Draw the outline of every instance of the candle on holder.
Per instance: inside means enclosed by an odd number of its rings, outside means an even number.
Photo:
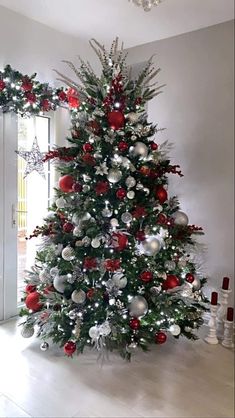
[[[227,310],[227,321],[233,322],[234,314],[234,309],[232,307],[228,307]]]
[[[217,305],[218,299],[218,293],[216,292],[212,292],[211,295],[211,305]]]
[[[224,290],[228,290],[229,288],[229,280],[231,280],[227,277],[225,277],[223,278],[222,289]]]

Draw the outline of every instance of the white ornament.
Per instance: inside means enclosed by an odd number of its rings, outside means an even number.
[[[93,240],[92,238],[91,245],[94,249],[95,248],[99,248],[101,244],[100,241],[101,240],[97,238],[94,238]]]
[[[115,273],[112,278],[112,281],[115,286],[120,289],[125,288],[127,284],[127,278],[122,274],[124,273]]]
[[[67,277],[65,276],[56,276],[53,281],[53,285],[56,290],[60,293],[63,293],[65,289],[66,283],[66,281]]]
[[[108,322],[109,321],[105,321],[104,323],[99,326],[99,334],[103,336],[108,336],[111,332],[111,328]]]
[[[86,298],[86,293],[82,290],[74,290],[71,296],[72,301],[78,304],[81,304],[85,302]]]
[[[113,213],[113,211],[107,207],[105,207],[102,211],[102,213],[101,211],[103,217],[111,217]]]
[[[177,336],[181,333],[181,329],[179,325],[175,324],[171,325],[169,329],[171,333],[173,336]]]
[[[131,222],[133,218],[131,214],[128,212],[126,212],[121,215],[121,220],[125,223],[127,224]]]
[[[130,315],[134,317],[140,317],[146,315],[146,314],[148,311],[148,304],[146,300],[143,296],[136,296],[134,297],[133,297],[130,303],[129,308]]]
[[[144,158],[147,157],[148,153],[148,148],[144,143],[140,142],[136,142],[135,146],[134,147],[133,154],[137,156],[138,155],[139,155]]]
[[[160,250],[161,249],[161,245],[160,241],[156,238],[150,238],[143,242],[143,244],[142,244],[146,255],[152,256],[157,254]]]
[[[116,218],[112,218],[110,221],[111,226],[115,228],[116,227],[120,224],[119,223],[117,219]]]
[[[107,177],[109,181],[109,182],[114,184],[120,181],[122,177],[122,172],[120,170],[114,169],[110,169],[112,170],[109,170]]]
[[[92,326],[89,330],[89,335],[92,340],[94,340],[98,338],[99,338],[99,330],[98,326]]]
[[[128,199],[134,199],[135,195],[135,192],[133,191],[129,191],[127,194]]]
[[[136,185],[136,181],[134,177],[130,176],[128,176],[125,182],[127,186],[128,187],[130,188],[135,186]]]
[[[74,248],[72,248],[68,246],[66,247],[62,250],[62,251],[61,255],[64,260],[68,261],[72,261],[75,257],[75,253],[73,249]]]
[[[188,224],[188,217],[185,213],[181,211],[176,211],[178,212],[175,212],[172,216],[174,220],[174,222],[176,225],[187,226]]]
[[[62,196],[60,197],[57,199],[56,199],[55,203],[58,209],[62,209],[65,208],[66,204],[66,201],[65,200]]]
[[[22,337],[25,338],[29,338],[33,336],[34,332],[34,327],[32,325],[26,324],[25,324],[22,329],[21,332]]]

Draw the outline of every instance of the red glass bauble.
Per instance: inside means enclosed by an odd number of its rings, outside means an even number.
[[[35,312],[40,310],[42,306],[42,303],[39,302],[40,298],[40,294],[36,291],[29,293],[26,298],[25,303],[28,309],[30,309]]]
[[[67,91],[67,100],[70,108],[76,108],[80,106],[80,103],[78,98],[78,94],[76,90],[72,88],[69,88]]]
[[[155,335],[155,343],[157,344],[161,344],[165,343],[167,339],[167,335],[164,332],[160,331],[161,332],[157,332]]]
[[[74,342],[70,341],[66,342],[68,343],[65,343],[64,347],[64,351],[66,355],[71,356],[72,356],[72,355],[76,350],[76,344]]]
[[[121,189],[118,189],[116,193],[116,197],[121,200],[125,198],[127,193],[125,189],[123,188],[119,188]]]
[[[150,145],[152,150],[157,150],[158,149],[158,145],[154,142],[153,141]]]
[[[69,233],[73,231],[74,227],[74,225],[70,222],[65,222],[63,225],[63,231],[67,233]]]
[[[146,237],[144,230],[141,230],[137,231],[137,232],[135,236],[138,241],[143,241],[147,238]]]
[[[138,330],[140,327],[140,320],[138,318],[134,318],[132,319],[131,319],[129,324],[131,329],[136,330]]]
[[[59,188],[64,192],[72,192],[73,190],[74,178],[70,175],[63,175],[59,180]]]
[[[84,152],[92,152],[94,148],[92,144],[88,143],[84,143],[82,149],[83,147]]]
[[[127,235],[126,235],[122,233],[117,232],[112,234],[112,246],[118,251],[122,251],[126,248],[128,244],[128,240]]]
[[[111,128],[115,130],[118,130],[124,127],[125,122],[125,118],[123,113],[120,111],[112,111],[108,113],[107,117],[108,123]]]
[[[187,273],[186,276],[186,281],[190,283],[194,283],[193,282],[195,279],[194,275],[191,273]]]
[[[120,141],[118,145],[118,147],[119,151],[123,152],[127,151],[129,147],[128,143],[124,141]]]
[[[140,173],[145,176],[149,176],[151,171],[149,167],[146,166],[142,166],[139,170]]]
[[[145,271],[140,274],[140,278],[143,282],[147,283],[151,281],[152,281],[153,277],[153,276],[152,272],[148,271]]]
[[[162,287],[165,290],[172,289],[180,285],[180,281],[178,277],[174,275],[170,275],[172,274],[168,275],[167,276],[167,277],[165,281],[163,282]]]
[[[34,292],[36,288],[36,286],[31,284],[28,284],[25,289],[25,292],[29,294],[30,293]]]
[[[77,182],[72,185],[72,190],[75,192],[81,192],[83,188],[81,184]]]
[[[168,196],[167,192],[163,186],[158,186],[155,192],[156,198],[160,201],[158,202],[163,203],[167,200]]]

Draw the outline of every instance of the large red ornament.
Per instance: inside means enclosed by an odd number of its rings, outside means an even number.
[[[36,286],[32,284],[28,284],[25,289],[25,292],[29,294],[30,293],[34,292],[36,288]]]
[[[116,251],[122,251],[127,247],[128,243],[128,239],[126,235],[122,233],[118,232],[112,234],[112,241],[111,243],[113,247],[114,247]]]
[[[138,330],[140,327],[140,320],[138,318],[134,318],[132,319],[131,319],[129,324],[131,329],[136,330]]]
[[[92,152],[94,148],[92,144],[88,143],[84,143],[82,149],[83,147],[84,152]]]
[[[138,241],[145,241],[146,237],[144,230],[141,230],[137,231],[137,232],[135,236]]]
[[[78,94],[76,90],[75,89],[69,88],[67,92],[67,97],[68,103],[70,108],[77,108],[81,105],[80,104],[78,97]]]
[[[152,272],[148,271],[145,271],[140,274],[140,278],[144,283],[148,283],[148,282],[152,281],[153,277],[153,276]]]
[[[106,193],[108,192],[109,188],[109,183],[106,181],[98,181],[95,187],[95,191],[97,195],[107,194]]]
[[[119,188],[116,193],[116,197],[121,200],[125,198],[127,193],[125,189],[123,188]]]
[[[161,332],[157,332],[155,335],[155,343],[157,344],[161,344],[165,343],[167,339],[167,335],[164,332],[160,331]]]
[[[168,196],[167,192],[163,186],[158,186],[156,189],[155,193],[156,197],[159,201],[160,203],[164,203],[167,200]]]
[[[72,192],[73,190],[74,178],[70,175],[63,175],[59,180],[59,188],[64,192]]]
[[[26,298],[25,303],[28,309],[30,309],[35,312],[40,310],[42,306],[42,303],[39,302],[40,298],[40,294],[36,291],[29,293]]]
[[[0,79],[0,91],[2,91],[6,86],[5,82],[4,81]]]
[[[195,279],[194,275],[191,273],[187,273],[186,276],[186,281],[190,283],[194,283],[193,282]]]
[[[76,350],[76,344],[74,342],[70,341],[66,342],[68,343],[65,343],[64,347],[64,351],[66,355],[71,356],[72,356],[72,355]]]
[[[74,225],[70,222],[65,222],[63,225],[63,231],[67,233],[69,233],[73,231],[74,227]]]
[[[112,111],[108,113],[107,117],[109,126],[114,130],[118,130],[123,128],[125,123],[125,119],[124,114],[120,111]]]
[[[104,265],[107,271],[114,272],[118,270],[119,268],[120,270],[120,259],[107,259],[104,261]]]
[[[172,274],[168,275],[167,276],[167,277],[165,281],[163,282],[162,287],[165,290],[172,289],[180,285],[180,281],[178,277],[174,275],[170,275]]]
[[[127,151],[129,147],[128,143],[124,141],[120,141],[118,145],[118,147],[119,151],[123,152]]]

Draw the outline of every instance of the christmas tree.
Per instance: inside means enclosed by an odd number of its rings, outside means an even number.
[[[94,39],[91,46],[101,62],[102,68],[101,77],[97,76],[89,64],[82,60],[78,70],[71,62],[67,62],[76,75],[76,81],[59,74],[69,87],[69,100],[72,124],[69,147],[56,148],[46,154],[44,161],[54,160],[61,175],[55,194],[55,200],[42,226],[35,229],[29,238],[41,236],[42,241],[33,269],[27,274],[24,298],[26,307],[20,314],[25,317],[22,330],[23,337],[31,336],[35,331],[43,340],[41,350],[47,350],[49,338],[61,346],[66,354],[81,353],[86,346],[95,348],[100,352],[116,349],[127,359],[139,347],[146,351],[152,343],[164,344],[169,334],[177,338],[184,336],[190,339],[196,339],[195,331],[202,323],[202,316],[206,300],[202,292],[202,287],[206,280],[198,274],[194,251],[196,235],[201,234],[203,229],[189,224],[187,215],[181,211],[176,196],[168,196],[168,175],[172,173],[182,176],[179,166],[171,164],[168,155],[168,143],[158,144],[157,136],[159,128],[146,120],[145,103],[160,93],[161,87],[153,80],[160,70],[154,68],[151,60],[134,80],[126,63],[126,55],[115,39],[109,52]]]

